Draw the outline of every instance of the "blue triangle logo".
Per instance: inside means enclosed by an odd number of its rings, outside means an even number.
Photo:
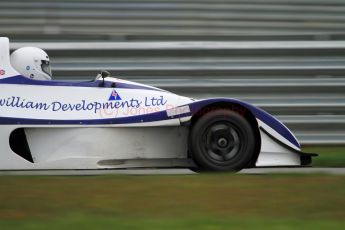
[[[114,89],[111,94],[108,100],[108,101],[121,100],[122,100],[118,93],[117,93],[115,89]]]

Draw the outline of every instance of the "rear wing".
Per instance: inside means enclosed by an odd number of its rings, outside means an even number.
[[[9,39],[6,37],[0,37],[0,80],[4,78],[12,77],[15,76],[20,75],[12,66],[10,62],[10,54]]]

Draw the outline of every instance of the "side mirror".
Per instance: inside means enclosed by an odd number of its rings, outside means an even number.
[[[100,85],[100,86],[104,86],[105,82],[104,84],[104,79],[111,76],[110,72],[103,70],[102,72],[101,70],[100,76],[101,74],[102,82]]]
[[[110,72],[106,71],[101,71],[101,76],[103,79],[104,80],[106,78],[111,76]]]

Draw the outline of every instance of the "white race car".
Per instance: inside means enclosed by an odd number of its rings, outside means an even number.
[[[45,52],[37,48],[23,48],[9,55],[9,39],[0,37],[0,170],[38,170],[61,169],[104,169],[186,167],[209,171],[236,171],[244,168],[282,166],[301,166],[310,164],[313,154],[302,153],[298,141],[288,128],[271,115],[260,109],[243,101],[229,98],[214,98],[199,100],[185,97],[154,87],[124,80],[113,78],[105,71],[98,75],[95,80],[83,82],[50,81],[49,58]]]

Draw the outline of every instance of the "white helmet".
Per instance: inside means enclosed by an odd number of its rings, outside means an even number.
[[[51,80],[52,75],[50,65],[49,57],[46,52],[39,48],[33,47],[24,47],[18,49],[11,54],[11,63],[14,68],[22,75],[29,78],[37,80]]]

